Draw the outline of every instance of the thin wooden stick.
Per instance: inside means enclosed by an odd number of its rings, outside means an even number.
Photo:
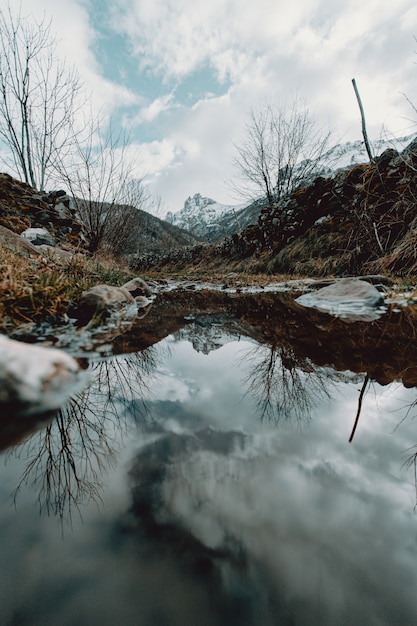
[[[369,157],[370,162],[373,162],[374,160],[371,147],[368,138],[367,134],[365,118],[364,111],[359,93],[356,83],[355,77],[352,81],[353,86],[358,103],[361,115],[362,125],[362,132],[366,149]]]

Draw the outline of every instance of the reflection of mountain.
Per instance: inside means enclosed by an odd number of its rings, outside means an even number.
[[[175,332],[175,338],[179,340],[185,340],[190,342],[195,350],[204,354],[209,354],[210,352],[218,349],[232,341],[238,341],[242,336],[243,329],[239,321],[224,315],[214,313],[187,317],[188,325]]]
[[[230,294],[222,292],[196,291],[184,291],[159,293],[148,316],[127,334],[116,339],[114,349],[117,354],[140,350],[190,325],[192,315],[194,331],[199,325],[204,330],[210,320],[212,327],[222,320],[222,328],[236,337],[243,336],[270,346],[283,346],[290,350],[296,362],[303,362],[307,357],[315,365],[331,368],[340,372],[349,370],[355,373],[367,373],[371,379],[383,384],[401,379],[405,386],[417,386],[417,319],[409,309],[396,310],[392,308],[378,320],[371,323],[363,322],[347,323],[328,314],[303,307],[294,302],[294,293],[262,293]],[[189,339],[193,330],[188,330]]]

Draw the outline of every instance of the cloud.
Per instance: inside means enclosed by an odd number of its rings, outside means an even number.
[[[52,15],[62,51],[69,63],[75,63],[95,101],[109,115],[119,116],[132,127],[132,141],[143,144],[142,150],[154,175],[156,190],[169,204],[169,210],[179,210],[186,197],[197,191],[224,203],[235,203],[227,182],[232,176],[233,142],[239,142],[248,112],[266,102],[280,103],[297,93],[308,102],[312,114],[319,122],[335,129],[337,138],[353,140],[361,137],[360,117],[350,79],[356,78],[364,104],[370,137],[378,137],[383,127],[391,135],[404,135],[414,130],[408,119],[413,114],[402,92],[413,102],[417,102],[415,42],[417,11],[414,0],[368,0],[352,0],[348,3],[332,3],[328,0],[306,0],[289,3],[282,0],[213,0],[209,3],[204,0],[116,0],[100,4],[100,10],[93,1],[76,0],[60,3],[50,0],[22,0],[25,12]]]
[[[152,122],[162,113],[169,110],[175,106],[174,93],[169,93],[155,99],[149,104],[141,109],[138,114],[129,121],[130,125],[135,126],[140,124]]]
[[[100,60],[93,54],[93,45],[101,35],[92,24],[85,4],[76,0],[69,0],[64,3],[57,3],[53,0],[21,0],[12,0],[11,5],[12,10],[17,13],[21,4],[23,17],[34,18],[38,23],[44,19],[47,23],[51,20],[51,35],[56,37],[58,57],[66,61],[68,68],[75,67],[85,85],[86,92],[92,96],[92,103],[95,109],[101,111],[105,114],[110,114],[122,106],[132,105],[138,103],[138,97],[132,89],[127,88],[104,76],[100,64]]]

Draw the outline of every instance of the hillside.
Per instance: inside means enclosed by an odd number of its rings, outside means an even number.
[[[392,148],[385,151],[371,163],[365,163],[342,169],[328,177],[318,176],[310,186],[300,188],[276,205],[268,206],[261,210],[257,222],[214,245],[202,244],[159,257],[150,255],[135,259],[135,269],[162,268],[166,271],[198,267],[207,272],[220,267],[251,272],[299,274],[303,275],[352,274],[373,271],[383,271],[401,275],[409,274],[417,271],[417,140],[415,140],[401,152]]]
[[[56,244],[64,248],[78,248],[82,250],[85,246],[85,242],[82,225],[78,217],[73,199],[62,190],[47,192],[39,192],[28,185],[4,173],[0,173],[0,225],[18,234],[29,228],[43,228],[47,230]],[[174,248],[176,249],[194,244],[197,240],[193,235],[142,210],[136,209],[133,221],[128,223],[131,227],[130,237],[124,243],[123,254],[144,253],[162,253]],[[118,207],[122,214],[124,207]]]

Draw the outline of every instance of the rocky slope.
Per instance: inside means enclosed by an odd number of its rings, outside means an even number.
[[[52,245],[70,249],[75,247],[83,250],[85,243],[82,224],[78,217],[73,199],[62,190],[47,192],[38,192],[28,185],[4,173],[0,173],[0,225],[20,235],[28,229],[45,229],[50,236]],[[131,233],[124,246],[123,253],[127,255],[138,252],[161,253],[174,248],[176,249],[194,244],[197,240],[193,235],[174,226],[144,211],[138,209],[132,224]]]
[[[135,270],[158,266],[169,267],[226,267],[261,272],[323,275],[328,274],[352,274],[373,271],[386,271],[404,275],[417,271],[417,139],[401,152],[392,148],[387,150],[372,163],[365,163],[342,169],[328,177],[320,176],[310,185],[297,190],[278,204],[263,208],[256,223],[212,246],[202,244],[161,257],[144,257],[136,259]]]

